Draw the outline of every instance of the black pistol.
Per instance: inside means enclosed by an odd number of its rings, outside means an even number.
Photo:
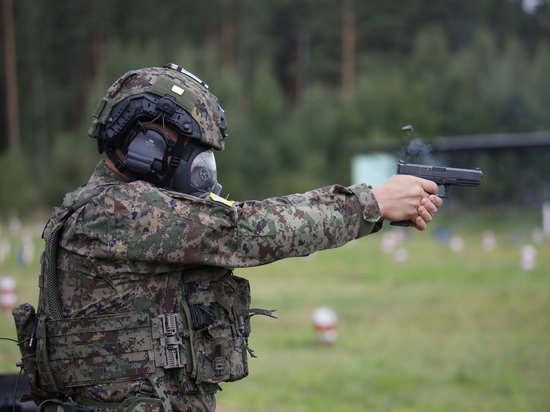
[[[444,194],[439,197],[444,198],[449,198],[449,188],[452,186],[465,186],[476,187],[480,186],[483,173],[480,169],[464,169],[448,167],[432,166],[408,163],[401,160],[397,166],[397,174],[414,176],[432,181],[438,185],[444,186],[445,190]],[[395,226],[409,226],[410,221],[405,220],[403,221],[389,223]]]

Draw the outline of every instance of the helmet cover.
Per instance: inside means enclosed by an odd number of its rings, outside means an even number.
[[[126,129],[121,129],[120,133],[108,135],[105,131],[109,124],[113,122],[112,114],[114,106],[126,99],[139,94],[154,95],[159,97],[159,110],[165,111],[160,102],[167,98],[173,101],[177,107],[184,109],[198,124],[200,129],[200,134],[194,133],[191,137],[200,139],[201,143],[217,150],[223,150],[225,146],[226,124],[224,113],[219,104],[217,97],[212,94],[205,83],[191,73],[186,71],[183,67],[170,63],[162,67],[152,67],[127,72],[108,89],[106,96],[102,99],[93,115],[94,119],[87,134],[91,137],[102,139],[108,144],[115,147],[127,136],[123,135]],[[128,119],[130,127],[133,119]]]

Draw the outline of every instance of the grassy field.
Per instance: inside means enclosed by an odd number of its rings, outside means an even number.
[[[425,233],[387,227],[383,232],[354,242],[337,250],[321,252],[306,258],[290,259],[260,268],[240,270],[236,273],[251,280],[254,307],[277,309],[278,320],[255,316],[250,344],[259,358],[250,360],[250,377],[240,382],[223,384],[217,404],[238,411],[437,412],[538,412],[550,410],[550,242],[532,237],[533,229],[540,225],[538,216],[504,216],[491,214],[458,221],[443,216]],[[21,243],[15,235],[11,253],[0,266],[0,276],[16,277],[19,301],[36,302],[37,252],[31,264],[21,265],[16,258]],[[329,306],[338,313],[338,339],[330,346],[318,345],[312,325],[311,314],[318,306]],[[0,373],[15,373],[18,354],[15,344],[0,340]],[[528,243],[537,251],[536,267],[527,270],[520,265],[522,249]],[[0,314],[0,336],[15,338],[11,314],[4,312]],[[485,250],[483,238],[490,229],[497,243],[494,250]],[[0,240],[13,236],[4,224]],[[36,250],[41,249],[42,243],[36,240]]]

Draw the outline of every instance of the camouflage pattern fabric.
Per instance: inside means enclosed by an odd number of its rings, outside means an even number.
[[[217,197],[198,198],[158,188],[144,181],[126,182],[101,160],[88,183],[66,196],[62,208],[78,204],[87,197],[91,199],[69,217],[61,237],[58,253],[58,282],[65,319],[73,319],[148,312],[153,317],[167,312],[186,313],[193,304],[206,304],[214,319],[222,319],[206,328],[212,337],[226,345],[222,324],[234,322],[233,313],[235,307],[245,307],[249,302],[229,302],[222,291],[242,287],[229,269],[261,265],[288,257],[303,256],[325,249],[338,247],[380,229],[380,211],[370,187],[362,184],[347,188],[337,185],[298,194],[258,201],[231,202]],[[167,369],[162,376],[153,373],[150,378],[121,380],[69,388],[66,393],[82,405],[93,405],[98,410],[114,410],[113,405],[140,394],[137,383],[149,382],[155,391],[147,396],[159,399],[165,411],[214,411],[217,382],[240,379],[247,374],[233,357],[229,362],[238,366],[217,377],[217,372],[202,373],[201,365],[206,359],[187,357],[185,370],[194,372],[186,374],[177,369]],[[185,288],[193,282],[201,287],[191,293]],[[193,331],[192,325],[184,320],[183,329]],[[239,353],[243,349],[236,343],[230,350]],[[102,338],[90,336],[91,342]],[[193,369],[186,367],[195,361]],[[74,345],[69,339],[67,347]]]
[[[337,185],[308,192],[260,201],[226,202],[222,200],[202,199],[158,188],[144,181],[122,182],[120,177],[101,163],[89,182],[66,198],[67,202],[77,203],[79,196],[83,196],[96,185],[105,185],[105,190],[69,218],[61,242],[62,247],[81,256],[89,256],[105,274],[115,277],[127,274],[152,274],[165,272],[172,269],[179,270],[198,265],[238,268],[266,264],[282,258],[305,256],[320,250],[339,247],[363,235],[377,230],[380,213],[374,196],[368,187],[362,184],[347,188]]]
[[[155,94],[160,97],[169,96],[181,107],[187,111],[199,124],[201,131],[201,142],[218,150],[223,150],[225,146],[225,138],[219,130],[222,125],[221,110],[218,100],[207,88],[187,75],[181,73],[173,69],[161,67],[152,67],[127,72],[116,81],[108,90],[106,95],[100,102],[94,114],[94,119],[88,133],[90,137],[96,138],[99,134],[99,128],[107,123],[113,106],[126,98],[137,94],[147,92]]]

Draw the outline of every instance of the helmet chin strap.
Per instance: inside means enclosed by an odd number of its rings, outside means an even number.
[[[186,137],[179,134],[175,143],[172,147],[171,154],[171,158],[169,163],[167,172],[164,179],[164,183],[163,187],[168,187],[172,181],[174,174],[180,163],[184,155],[185,149],[185,145]]]

